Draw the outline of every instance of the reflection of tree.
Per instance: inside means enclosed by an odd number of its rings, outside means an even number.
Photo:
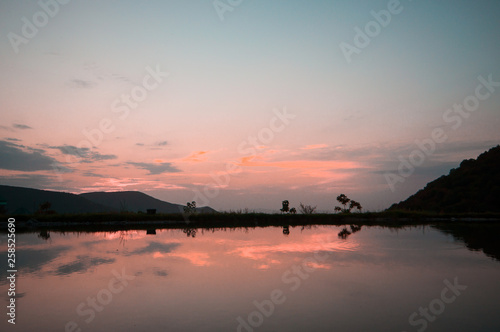
[[[361,230],[362,226],[360,225],[350,225],[351,232],[354,233],[355,233]]]
[[[345,227],[338,233],[338,237],[342,239],[347,239],[348,236],[357,232],[361,230],[362,226],[360,225],[349,225],[350,231],[347,228],[347,226],[343,226]]]
[[[348,231],[346,227],[345,227],[338,233],[338,237],[344,239],[346,239],[350,234],[351,236],[351,232]]]
[[[121,246],[125,246],[125,243],[127,239],[126,240],[127,235],[127,231],[120,231],[119,239],[119,243],[123,245]]]
[[[287,225],[288,226],[283,226],[283,234],[287,236],[288,235],[290,234],[289,226]]]
[[[196,235],[197,231],[197,229],[193,228],[185,228],[181,231],[187,235],[187,237],[193,237],[193,239]]]
[[[46,241],[50,239],[50,233],[46,230],[41,230],[39,234],[38,233],[38,238],[40,238]]]

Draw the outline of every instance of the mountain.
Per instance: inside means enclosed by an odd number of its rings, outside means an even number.
[[[479,212],[500,212],[500,145],[480,154],[476,160],[473,159],[463,160],[458,168],[452,169],[448,175],[439,178],[429,183],[425,187],[404,201],[391,206],[388,210],[402,210],[456,213]]]
[[[50,209],[58,213],[90,213],[110,211],[110,208],[88,200],[81,196],[69,193],[34,189],[28,188],[0,185],[0,201],[5,202],[5,208],[8,214],[31,214],[37,211],[41,203],[48,202],[52,203]]]
[[[174,204],[160,200],[138,191],[123,191],[121,192],[97,192],[85,193],[78,195],[90,201],[108,206],[118,211],[129,211],[136,212],[141,211],[146,212],[147,209],[156,209],[158,213],[182,213],[184,205]],[[209,207],[202,207],[197,208],[197,212],[212,213],[217,211]]]
[[[116,212],[125,211],[136,212],[141,211],[146,212],[147,209],[156,209],[158,213],[179,213],[183,212],[183,206],[162,201],[140,192],[133,191],[119,192],[96,192],[80,194],[78,195],[69,193],[43,190],[28,188],[0,185],[0,208],[4,206],[8,214],[32,214],[39,210],[41,204],[48,202],[51,204],[50,209],[57,213],[83,213]],[[209,207],[199,207],[196,211],[206,213],[213,213],[217,211]]]

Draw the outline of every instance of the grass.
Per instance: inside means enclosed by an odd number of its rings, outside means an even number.
[[[203,214],[199,213],[189,215],[179,214],[150,214],[126,212],[122,213],[63,214],[45,214],[8,216],[16,219],[18,230],[38,228],[63,229],[96,229],[101,230],[161,228],[186,228],[241,227],[294,226],[321,225],[344,225],[348,224],[392,227],[414,225],[426,225],[436,223],[451,223],[460,222],[473,223],[484,222],[500,224],[500,215],[492,213],[442,214],[423,212],[393,211],[378,212],[323,214],[277,214],[230,212]],[[1,218],[3,223],[7,223],[8,217]],[[34,219],[38,222],[26,223],[30,219]]]

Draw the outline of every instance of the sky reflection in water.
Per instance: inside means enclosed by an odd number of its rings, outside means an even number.
[[[241,331],[322,331],[415,331],[423,325],[410,325],[409,316],[440,296],[446,279],[453,283],[454,278],[468,287],[429,324],[426,331],[495,331],[500,330],[500,321],[495,310],[500,303],[500,268],[498,255],[466,249],[462,237],[427,227],[397,229],[365,227],[343,239],[338,236],[342,228],[337,226],[320,226],[305,229],[289,227],[290,235],[284,235],[282,228],[233,229],[212,231],[200,230],[195,233],[179,230],[158,230],[149,236],[145,230],[109,233],[34,233],[17,235],[18,279],[17,320],[16,331],[63,330],[71,320],[83,331],[236,331],[241,321],[263,317],[258,327],[240,327]],[[269,317],[256,313],[256,304],[268,303],[272,292],[277,290],[281,295],[281,303],[275,305]],[[0,288],[3,305],[7,304],[6,262],[2,259]],[[94,310],[87,300],[98,297],[106,303]],[[6,257],[5,247],[6,235],[1,233],[2,257]],[[131,279],[121,283],[115,277],[123,272]],[[1,330],[9,328],[5,318],[0,324]],[[482,238],[475,235],[475,250]]]

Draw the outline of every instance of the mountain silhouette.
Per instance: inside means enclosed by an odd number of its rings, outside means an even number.
[[[123,191],[121,192],[97,192],[85,193],[78,195],[95,203],[106,205],[118,211],[131,211],[135,212],[140,211],[146,212],[147,209],[156,209],[157,213],[182,213],[184,205],[174,204],[160,200],[138,191]],[[212,213],[217,211],[209,207],[202,207],[197,208],[197,212]]]
[[[473,159],[463,160],[458,168],[451,170],[448,175],[444,175],[437,179],[429,183],[422,189],[407,199],[391,206],[388,210],[429,211],[427,212],[457,213],[500,212],[500,145],[499,145],[483,153],[475,160]]]
[[[42,203],[49,202],[51,205],[50,209],[58,213],[87,213],[110,212],[120,212],[125,211],[132,212],[136,212],[140,211],[145,212],[149,209],[156,209],[156,213],[183,213],[183,205],[175,204],[159,200],[144,193],[135,191],[117,192],[95,192],[80,194],[79,195],[63,192],[43,190],[28,188],[3,185],[0,185],[0,201],[5,202],[5,209],[8,214],[32,214],[36,212]],[[217,211],[209,207],[201,207],[196,211],[205,213],[212,213]]]
[[[93,213],[110,211],[109,207],[88,200],[81,196],[69,193],[28,188],[3,185],[0,185],[0,199],[6,203],[6,210],[8,214],[34,214],[39,208],[40,204],[47,202],[51,202],[51,209],[59,213]]]

